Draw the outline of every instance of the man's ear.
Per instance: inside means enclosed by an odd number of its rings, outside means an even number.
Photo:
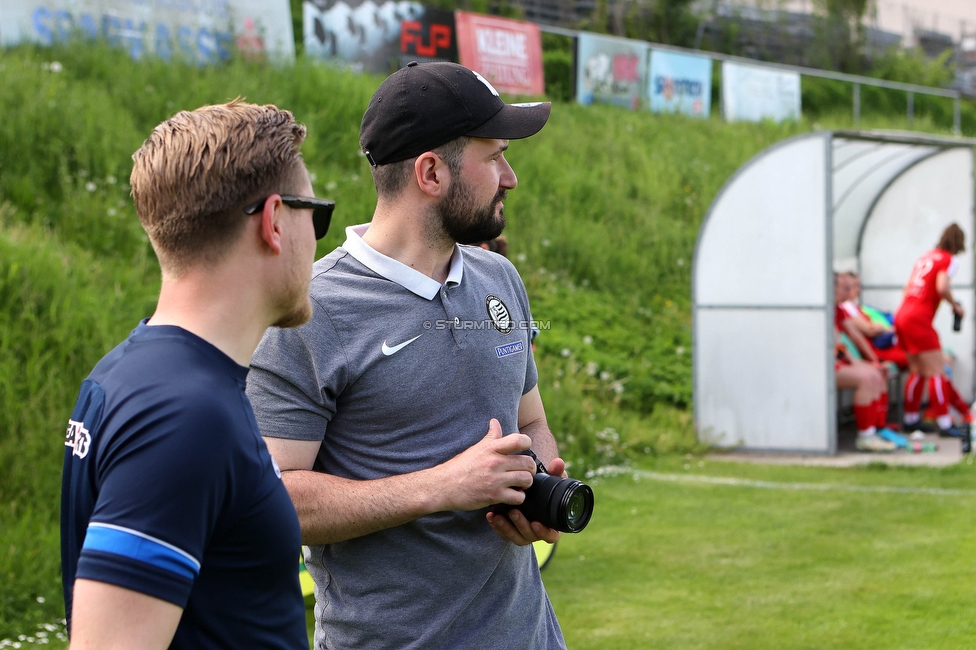
[[[435,153],[429,151],[418,156],[414,163],[414,172],[416,181],[421,190],[432,198],[439,198],[445,195],[450,184],[451,178],[449,170],[443,159]]]
[[[282,203],[281,196],[277,194],[272,194],[266,201],[263,209],[261,213],[260,232],[260,236],[262,240],[272,251],[276,255],[281,254],[281,241],[282,237],[280,220],[282,219],[284,203]]]

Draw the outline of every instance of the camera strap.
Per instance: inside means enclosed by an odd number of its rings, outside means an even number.
[[[550,474],[549,473],[546,467],[531,449],[529,449],[519,453],[530,456],[536,463],[536,473]]]

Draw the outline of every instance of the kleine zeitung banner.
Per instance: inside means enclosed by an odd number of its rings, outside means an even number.
[[[458,11],[455,15],[460,63],[482,75],[500,92],[516,95],[541,95],[545,92],[542,59],[541,37],[539,26],[531,23]]]

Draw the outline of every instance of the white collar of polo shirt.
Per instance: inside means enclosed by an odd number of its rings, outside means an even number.
[[[428,300],[432,300],[440,290],[442,285],[426,275],[404,264],[377,251],[364,242],[362,237],[368,229],[370,223],[346,227],[346,240],[341,247],[352,256],[352,257],[377,274],[400,285],[415,294]],[[461,282],[463,273],[463,256],[459,246],[455,244],[450,263],[449,272],[445,286],[455,286]]]

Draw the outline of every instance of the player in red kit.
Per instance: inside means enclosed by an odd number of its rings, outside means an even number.
[[[960,318],[963,314],[963,308],[951,295],[950,278],[954,275],[958,265],[955,255],[965,250],[965,236],[959,225],[951,224],[944,231],[937,247],[921,256],[914,266],[894,322],[896,334],[908,357],[910,373],[905,385],[904,422],[906,431],[916,431],[921,428],[919,411],[924,387],[928,385],[930,407],[942,435],[961,436],[961,431],[953,426],[949,411],[950,404],[961,413],[967,426],[971,420],[968,404],[962,399],[946,375],[940,341],[932,323],[941,301],[945,299]]]
[[[877,359],[865,360],[852,357],[840,340],[840,333],[857,336],[861,336],[850,324],[850,317],[840,305],[849,298],[849,285],[844,274],[834,274],[835,302],[835,332],[838,341],[835,368],[836,385],[840,389],[853,389],[853,408],[857,431],[855,446],[858,451],[879,452],[895,451],[897,445],[891,440],[895,433],[886,426],[888,408],[887,373]]]

